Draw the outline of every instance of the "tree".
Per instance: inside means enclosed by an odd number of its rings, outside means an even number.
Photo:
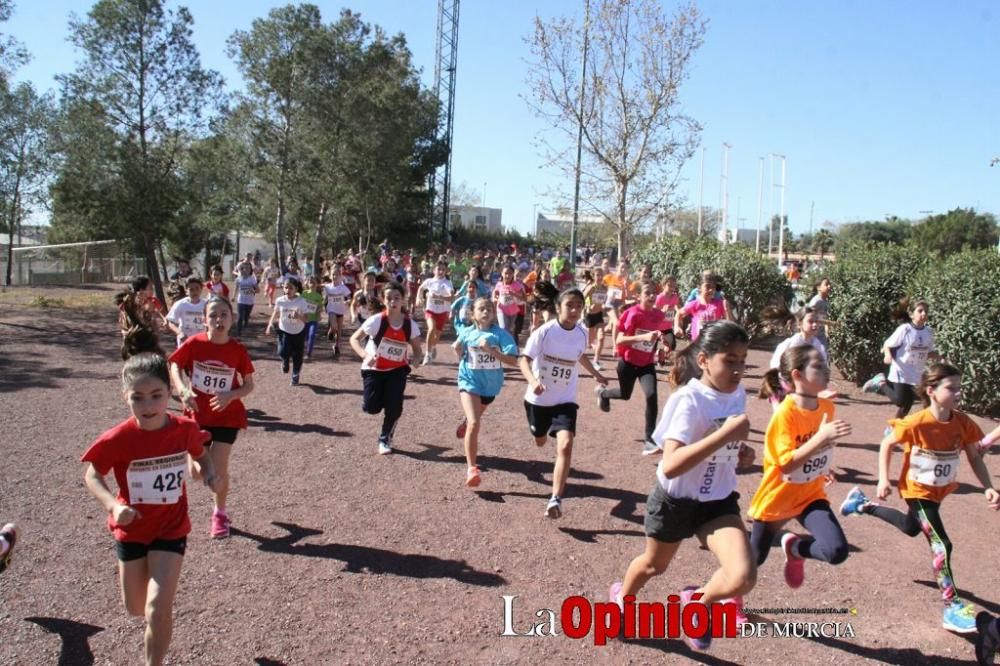
[[[878,243],[889,243],[899,245],[905,243],[909,238],[913,228],[909,221],[895,216],[887,216],[886,221],[872,221],[846,224],[839,226],[835,241],[835,246],[838,256],[849,244],[871,242]]]
[[[827,229],[819,229],[814,235],[812,241],[812,249],[819,254],[820,262],[824,259],[826,253],[830,251],[834,244],[834,235]]]
[[[913,226],[910,241],[915,246],[937,257],[944,257],[968,249],[978,249],[991,247],[997,244],[997,225],[995,217],[991,214],[979,214],[973,209],[956,208],[945,214],[934,215]]]
[[[701,127],[695,120],[680,113],[679,85],[687,79],[690,60],[701,45],[707,24],[693,4],[683,5],[670,17],[655,0],[595,0],[596,7],[587,25],[580,26],[567,18],[546,22],[536,18],[531,46],[533,60],[528,77],[531,93],[527,101],[536,114],[547,121],[560,140],[557,144],[546,138],[542,141],[548,163],[561,167],[566,174],[575,174],[575,147],[578,130],[582,127],[584,160],[581,172],[581,202],[594,213],[603,215],[617,229],[619,256],[626,256],[633,233],[642,222],[654,216],[673,189],[682,165],[693,153]],[[585,87],[582,109],[578,64],[585,33],[588,40]]]
[[[101,146],[104,163],[105,174],[96,169],[68,172],[65,166],[59,173],[61,196],[54,199],[53,224],[58,226],[64,218],[72,219],[89,229],[98,229],[107,224],[93,213],[115,208],[119,230],[134,240],[146,263],[159,297],[164,298],[156,254],[165,229],[183,203],[177,171],[187,143],[204,129],[202,111],[221,90],[221,79],[215,72],[203,69],[191,38],[193,18],[185,7],[165,12],[162,0],[98,0],[84,20],[72,15],[70,22],[71,41],[84,55],[75,72],[57,77],[62,86],[64,115],[85,119],[107,144]],[[64,145],[64,159],[85,164],[84,145]],[[88,133],[68,130],[65,137],[88,143],[96,139]],[[110,186],[74,180],[81,177],[100,179]],[[75,185],[85,189],[87,197],[71,190]]]
[[[698,237],[698,208],[671,208],[666,214],[665,224],[664,228],[666,233],[691,238]],[[715,238],[718,234],[720,214],[718,210],[706,207],[702,213],[701,236]]]

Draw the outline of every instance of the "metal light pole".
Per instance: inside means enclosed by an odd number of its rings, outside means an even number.
[[[573,214],[570,237],[570,255],[569,259],[571,270],[575,271],[576,265],[576,255],[577,229],[579,217],[580,184],[581,172],[584,105],[584,100],[586,85],[586,70],[589,41],[589,16],[590,0],[585,0],[585,14],[582,57],[582,66],[580,86],[580,95],[577,150],[575,174],[575,186]]]
[[[722,240],[724,244],[728,244],[729,240],[728,227],[728,171],[729,149],[733,146],[723,141],[723,159],[722,182],[723,187],[722,198]]]
[[[701,164],[700,188],[697,226],[697,236],[700,237],[702,230],[703,215],[704,179],[704,169],[706,148],[702,147]]]
[[[760,161],[759,177],[758,192],[757,219],[756,239],[755,250],[758,255],[760,251],[760,236],[762,216],[762,200],[763,186],[764,164],[764,158],[761,156]]]
[[[779,228],[778,263],[779,271],[783,265],[783,251],[784,231],[785,209],[786,173],[786,159],[785,155],[775,154],[773,155],[781,159],[781,188],[780,203]]]
[[[533,205],[533,211],[532,220],[533,218],[532,227],[534,230],[534,236],[537,240],[538,236],[538,222],[537,209],[540,204],[535,202]]]

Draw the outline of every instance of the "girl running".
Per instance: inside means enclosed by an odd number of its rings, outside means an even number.
[[[604,345],[606,321],[604,311],[608,301],[608,289],[604,282],[604,270],[600,267],[595,267],[592,273],[587,270],[584,274],[586,282],[583,292],[586,304],[585,324],[588,330],[588,341],[593,350],[593,366],[599,370],[604,370],[599,361]]]
[[[300,296],[301,284],[297,278],[287,277],[283,284],[284,295],[278,298],[264,334],[269,336],[276,319],[278,324],[278,337],[277,352],[282,361],[282,373],[288,373],[290,364],[292,369],[291,386],[298,385],[302,366],[305,338],[305,322],[307,301]]]
[[[808,344],[789,347],[782,355],[779,367],[768,371],[768,375],[779,375],[794,391],[784,399],[770,420],[765,436],[765,451],[762,480],[750,504],[749,515],[753,520],[750,541],[757,567],[764,563],[775,537],[791,519],[797,520],[809,534],[802,537],[787,531],[780,539],[785,557],[784,577],[788,586],[794,589],[802,585],[804,578],[804,559],[815,559],[835,565],[843,563],[849,554],[847,540],[831,508],[825,489],[837,440],[850,435],[852,428],[846,421],[834,419],[835,406],[832,402],[819,396],[829,382],[829,368],[821,352]]]
[[[275,301],[278,281],[282,274],[277,262],[276,258],[272,257],[269,262],[268,266],[264,271],[263,275],[265,282],[265,291],[268,301],[269,309],[273,309]]]
[[[333,342],[333,354],[335,359],[339,359],[344,317],[347,310],[346,303],[351,299],[351,291],[343,282],[343,266],[339,262],[334,264],[327,284],[324,288],[324,302],[328,320],[328,340]]]
[[[187,339],[205,330],[205,308],[206,302],[201,299],[203,285],[202,280],[196,277],[189,277],[186,282],[186,288],[187,296],[173,303],[166,317],[167,323],[176,336],[176,343],[178,347]]]
[[[827,329],[827,325],[833,323],[829,319],[829,298],[832,290],[832,286],[829,278],[822,278],[815,288],[815,291],[813,296],[807,304],[808,307],[812,308],[818,317],[820,326],[817,335],[824,346],[828,346]]]
[[[421,355],[420,331],[415,321],[404,314],[405,294],[402,287],[394,282],[384,286],[385,310],[366,319],[350,338],[351,347],[362,360],[361,371],[363,382],[363,412],[370,414],[384,413],[382,426],[378,442],[378,454],[383,455],[392,453],[392,442],[396,426],[403,410],[403,397],[410,368],[408,352],[411,348],[415,357]],[[367,341],[363,346],[361,340],[366,337]]]
[[[252,254],[251,260],[242,262],[239,267],[239,275],[234,286],[236,293],[236,299],[238,316],[237,321],[237,336],[240,337],[245,327],[249,325],[250,318],[258,290],[258,280],[253,274]]]
[[[496,305],[497,312],[496,319],[499,326],[512,335],[514,334],[519,308],[525,297],[525,292],[522,284],[514,280],[514,270],[510,265],[502,269],[501,280],[493,289],[493,301]]]
[[[203,444],[210,438],[193,420],[168,415],[170,391],[167,363],[161,355],[143,353],[127,359],[122,372],[123,396],[132,413],[130,418],[104,433],[93,442],[80,459],[87,465],[84,477],[86,487],[108,513],[107,524],[114,537],[123,602],[128,614],[146,619],[144,639],[146,665],[159,665],[164,662],[172,632],[173,603],[178,586],[190,525],[184,476],[189,454],[201,465],[204,483],[214,489],[216,480],[211,458]],[[105,476],[113,472],[118,489],[116,495],[108,487]]]
[[[230,296],[229,289],[223,280],[223,272],[221,266],[217,265],[211,268],[210,273],[210,281],[206,286],[210,295],[215,295],[228,300]]]
[[[306,288],[301,297],[306,301],[305,310],[305,359],[310,360],[314,346],[319,320],[319,311],[323,308],[324,295],[321,291],[321,283],[318,276],[313,275],[306,280]]]
[[[457,336],[466,327],[474,326],[473,311],[473,305],[475,301],[479,296],[479,290],[475,282],[470,282],[466,287],[465,293],[457,298],[452,304],[451,309],[451,320]]]
[[[718,283],[717,277],[712,273],[703,274],[697,298],[685,304],[677,313],[674,327],[675,331],[684,331],[684,319],[691,318],[690,335],[692,342],[697,340],[701,330],[708,322],[725,319],[730,320],[731,316],[728,305],[724,299],[717,295]]]
[[[152,284],[148,277],[142,276],[135,279],[127,290],[116,294],[115,301],[119,311],[118,322],[123,339],[121,354],[123,360],[127,360],[130,356],[144,352],[151,352],[163,355],[159,342],[159,330],[164,320],[156,309],[152,300]]]
[[[436,345],[447,322],[454,296],[455,290],[450,280],[445,276],[449,266],[444,262],[439,261],[436,266],[434,277],[424,281],[419,288],[417,301],[418,307],[425,304],[425,315],[428,327],[427,348],[422,365],[429,365],[436,358]]]
[[[568,289],[557,296],[557,317],[543,324],[530,335],[519,359],[520,369],[528,384],[524,399],[528,424],[537,446],[544,446],[549,435],[556,438],[557,454],[553,475],[552,496],[547,505],[545,515],[554,519],[562,516],[562,502],[570,469],[578,406],[576,402],[578,363],[594,376],[595,381],[603,386],[607,386],[607,380],[592,364],[586,354],[588,347],[587,333],[579,323],[584,309],[584,295],[577,289]]]
[[[958,369],[945,363],[935,363],[924,371],[918,391],[925,408],[909,417],[890,420],[891,432],[880,442],[877,499],[885,500],[891,493],[889,474],[893,449],[900,444],[904,450],[898,485],[899,493],[909,508],[906,513],[868,500],[857,486],[852,489],[841,506],[842,515],[871,515],[889,523],[910,537],[923,533],[931,546],[932,568],[945,605],[942,624],[945,629],[960,633],[970,633],[976,630],[974,605],[958,597],[951,568],[952,544],[945,530],[940,513],[940,506],[944,499],[958,487],[957,478],[960,452],[964,451],[977,478],[983,486],[985,498],[991,510],[1000,510],[1000,494],[992,486],[990,475],[980,456],[978,443],[983,439],[983,432],[972,419],[957,409],[961,393],[961,377]]]
[[[376,273],[368,272],[363,276],[361,287],[354,292],[351,302],[351,315],[354,322],[360,326],[368,317],[382,309],[381,295],[382,287],[376,283]]]
[[[752,450],[741,443],[750,433],[742,382],[750,336],[734,322],[717,322],[704,327],[698,339],[678,355],[671,373],[671,383],[680,387],[668,400],[653,437],[664,453],[657,469],[657,481],[647,501],[645,523],[645,552],[631,561],[623,582],[612,584],[609,597],[621,607],[626,598],[635,596],[649,580],[665,571],[684,540],[694,536],[716,557],[720,566],[703,587],[688,586],[679,594],[683,604],[695,600],[705,603],[721,601],[746,594],[756,584],[756,569],[737,501],[736,469],[752,463]],[[706,627],[702,638],[684,637],[691,649],[707,650],[712,642]]]
[[[664,344],[660,349],[659,365],[665,365],[668,356],[676,350],[676,337],[673,329],[677,313],[680,308],[680,298],[676,278],[672,276],[668,276],[664,279],[662,292],[656,297],[655,307],[664,313],[665,327],[662,338]]]
[[[254,367],[244,346],[229,336],[233,315],[229,301],[212,297],[206,307],[207,331],[191,337],[170,356],[170,372],[173,385],[185,408],[185,415],[195,420],[211,437],[207,444],[216,476],[214,491],[215,504],[211,520],[210,533],[213,538],[229,537],[231,521],[226,507],[230,486],[229,463],[232,449],[239,431],[247,427],[247,413],[242,399],[254,390]],[[192,465],[192,477],[197,479],[205,473],[198,465]]]
[[[818,338],[819,318],[816,312],[808,306],[799,310],[793,315],[782,307],[777,317],[784,320],[791,317],[797,324],[798,332],[780,343],[772,354],[769,364],[770,370],[776,370],[780,367],[784,353],[791,348],[805,345],[815,349],[828,367],[829,363],[826,348]],[[794,389],[782,372],[769,372],[764,375],[758,396],[762,399],[768,399],[775,413],[788,394]],[[837,397],[837,392],[824,387],[818,393],[819,398],[830,399]],[[776,315],[770,315],[773,321]]]
[[[651,455],[663,451],[652,438],[656,423],[658,408],[656,365],[656,349],[665,326],[665,319],[662,311],[654,307],[658,289],[653,282],[643,281],[639,291],[639,305],[626,310],[619,321],[616,341],[619,359],[617,364],[618,388],[597,388],[599,407],[603,412],[610,412],[610,400],[630,400],[635,385],[638,380],[646,399],[643,455]]]
[[[882,346],[883,362],[890,366],[888,377],[881,372],[864,384],[863,391],[869,393],[884,393],[897,406],[896,419],[902,419],[909,413],[916,398],[916,386],[920,383],[921,375],[930,356],[936,356],[934,345],[934,332],[927,323],[928,315],[928,307],[926,301],[918,300],[911,304],[905,299],[896,310],[908,312],[909,321],[900,325]]]
[[[501,364],[517,366],[517,344],[510,333],[494,323],[494,305],[488,298],[482,297],[474,300],[472,310],[473,326],[462,328],[453,347],[459,362],[457,381],[460,395],[460,400],[465,417],[455,434],[464,438],[464,445],[468,466],[465,482],[468,487],[477,487],[482,479],[477,465],[478,441],[482,414],[495,399],[503,386],[504,374]],[[476,288],[470,284],[471,290]]]
[[[552,320],[556,317],[556,302],[559,297],[559,292],[552,283],[546,280],[539,280],[535,282],[532,294],[532,333],[544,324]]]

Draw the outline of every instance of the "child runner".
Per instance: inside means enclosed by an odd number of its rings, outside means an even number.
[[[478,440],[482,414],[495,399],[503,386],[504,374],[501,364],[517,366],[517,344],[510,333],[494,323],[494,305],[487,297],[474,299],[472,317],[475,325],[458,329],[458,338],[453,346],[459,362],[457,381],[460,394],[460,400],[465,417],[455,434],[464,438],[464,445],[468,466],[465,483],[471,488],[480,485],[480,470],[477,464]],[[470,283],[469,290],[475,290],[474,286]]]
[[[422,365],[429,365],[436,357],[436,345],[447,322],[450,311],[451,304],[454,299],[454,289],[450,280],[445,276],[449,266],[444,262],[439,261],[436,266],[434,277],[426,280],[419,286],[417,302],[418,306],[426,303],[425,314],[428,328],[427,343],[427,348]]]
[[[215,264],[210,271],[210,281],[206,286],[211,295],[213,294],[228,300],[230,296],[228,287],[223,280],[223,272],[221,266]]]
[[[253,274],[252,260],[242,262],[239,267],[239,276],[236,280],[234,287],[236,292],[237,314],[237,337],[241,336],[244,329],[249,323],[255,300],[256,295],[259,291],[257,278]]]
[[[265,282],[265,290],[268,301],[269,308],[273,309],[275,301],[278,281],[282,274],[277,262],[276,258],[272,257],[269,262],[268,266],[264,271],[263,275]]]
[[[769,369],[774,370],[779,368],[784,354],[788,349],[803,345],[812,347],[819,353],[825,364],[829,365],[827,350],[818,337],[819,317],[811,307],[800,308],[794,315],[783,308],[779,309],[781,318],[792,318],[797,322],[798,332],[780,343],[773,353],[769,363]],[[786,395],[792,391],[792,385],[787,381],[783,372],[769,372],[764,375],[758,396],[763,399],[768,399],[775,413],[783,402]],[[824,387],[818,394],[820,398],[831,399],[837,396],[837,392]]]
[[[656,365],[656,347],[661,337],[665,323],[664,312],[654,307],[658,289],[653,282],[644,281],[639,289],[640,304],[627,310],[620,317],[615,343],[618,349],[617,373],[619,388],[597,388],[600,411],[610,412],[610,400],[630,400],[635,384],[638,380],[646,399],[643,455],[649,455],[661,452],[661,447],[651,438],[656,425],[658,407]]]
[[[976,630],[974,605],[958,597],[950,564],[952,544],[945,530],[940,513],[940,506],[946,496],[958,487],[956,480],[960,454],[963,450],[984,490],[985,499],[993,510],[1000,509],[1000,495],[992,486],[990,475],[979,454],[978,444],[983,438],[983,432],[972,419],[957,409],[961,393],[961,377],[958,369],[945,363],[935,363],[924,371],[918,391],[925,408],[909,417],[890,420],[891,432],[882,440],[879,453],[879,475],[877,498],[885,500],[890,494],[889,470],[894,447],[901,444],[904,450],[898,485],[900,495],[908,506],[907,513],[868,500],[857,486],[852,489],[841,506],[842,515],[872,515],[891,524],[910,537],[923,533],[931,546],[933,572],[945,603],[942,624],[945,629],[960,633],[970,633]]]
[[[121,354],[123,360],[127,360],[130,356],[143,352],[153,352],[163,355],[159,342],[159,330],[164,320],[153,304],[152,298],[152,285],[149,277],[141,276],[133,280],[129,288],[115,295],[115,301],[119,311],[118,322],[123,339]]]
[[[470,282],[466,287],[464,294],[459,296],[452,304],[451,309],[451,320],[457,336],[464,328],[475,325],[473,319],[473,304],[479,296],[479,289],[476,282]]]
[[[842,420],[834,420],[835,406],[830,400],[819,397],[829,382],[829,368],[821,352],[808,344],[789,347],[782,355],[779,368],[769,370],[767,374],[779,375],[794,389],[781,403],[769,422],[765,436],[764,475],[747,511],[753,520],[750,542],[758,568],[766,560],[775,537],[791,519],[797,520],[809,534],[802,537],[787,531],[780,539],[785,557],[784,577],[788,586],[794,589],[802,585],[804,578],[804,559],[815,559],[835,565],[843,563],[849,554],[847,540],[831,509],[825,489],[837,440],[851,434],[851,426]]]
[[[659,365],[665,365],[668,356],[676,350],[676,337],[673,329],[677,312],[680,308],[680,298],[676,278],[672,276],[668,276],[664,279],[662,292],[658,294],[654,305],[664,313],[665,327],[662,338],[664,344],[660,349]]]
[[[703,276],[698,295],[696,299],[685,304],[683,308],[677,312],[674,327],[675,331],[684,331],[683,321],[686,317],[691,317],[690,338],[692,342],[696,340],[702,329],[708,322],[731,318],[728,306],[724,299],[716,294],[718,283],[714,274],[709,273]]]
[[[537,280],[534,285],[532,293],[532,302],[533,308],[532,320],[532,333],[545,323],[553,320],[556,316],[556,302],[559,296],[559,292],[552,283],[546,280]]]
[[[899,309],[907,309],[910,321],[900,325],[884,343],[882,349],[884,363],[890,365],[888,377],[881,372],[864,384],[863,391],[870,393],[884,393],[897,406],[896,419],[901,419],[908,414],[916,398],[915,388],[919,383],[928,359],[934,352],[934,332],[927,323],[928,315],[928,307],[926,301],[918,300],[911,305],[904,300]]]
[[[382,287],[376,283],[376,273],[367,271],[362,279],[361,287],[354,292],[351,302],[351,317],[360,326],[368,317],[382,309],[381,297]]]
[[[664,573],[683,541],[696,535],[703,546],[712,552],[720,566],[702,587],[687,586],[680,594],[681,602],[719,602],[746,594],[756,584],[756,568],[741,517],[736,488],[736,466],[747,466],[751,458],[741,443],[750,433],[742,382],[750,336],[734,322],[717,322],[704,327],[699,338],[678,355],[671,373],[671,382],[680,388],[669,397],[653,437],[665,453],[657,468],[657,481],[646,503],[645,552],[632,560],[622,581],[610,587],[610,599],[622,606],[626,598],[635,596],[652,577]],[[710,634],[706,626],[703,638],[685,636],[685,641],[696,651],[710,648]]]
[[[559,518],[562,514],[561,503],[570,469],[578,406],[576,402],[578,363],[591,373],[599,384],[607,386],[607,380],[592,364],[586,354],[588,347],[587,333],[579,323],[584,309],[584,295],[576,288],[564,291],[557,297],[557,317],[543,324],[530,335],[519,360],[520,369],[528,384],[525,394],[524,401],[528,424],[537,446],[544,446],[548,436],[556,437],[557,453],[553,475],[552,496],[547,505],[545,515],[550,518]]]
[[[185,415],[193,419],[212,436],[207,444],[216,476],[214,507],[211,520],[210,533],[213,538],[225,538],[229,536],[231,519],[226,508],[230,485],[229,464],[232,448],[239,430],[247,428],[247,413],[242,399],[254,390],[254,367],[244,346],[229,336],[233,315],[230,302],[213,296],[206,306],[207,331],[191,337],[170,356],[170,372],[173,385],[185,408]],[[203,470],[193,464],[192,475],[196,479],[203,475]]]
[[[599,370],[604,370],[599,362],[604,344],[606,322],[604,312],[608,299],[608,289],[604,282],[604,270],[600,267],[595,267],[592,273],[588,271],[583,274],[587,283],[583,291],[586,301],[585,324],[588,330],[588,340],[593,350],[593,366]]]
[[[292,369],[291,386],[298,385],[302,366],[305,337],[305,320],[307,303],[300,294],[301,284],[297,278],[286,277],[283,284],[284,295],[278,298],[265,332],[269,336],[276,319],[278,323],[278,337],[277,352],[282,361],[282,373],[288,373],[290,364]]]
[[[827,323],[834,323],[829,320],[829,299],[832,288],[832,286],[829,278],[822,278],[819,283],[815,286],[815,292],[813,296],[807,304],[816,314],[819,320],[820,327],[817,333],[817,336],[825,347],[828,345],[827,331]]]
[[[321,283],[318,276],[312,275],[306,280],[306,288],[301,297],[306,301],[305,310],[305,321],[306,325],[305,332],[305,359],[309,360],[313,351],[319,320],[319,311],[323,308],[324,295],[321,291]]]
[[[14,547],[15,547],[18,533],[16,525],[12,523],[6,523],[0,530],[0,574],[7,570],[11,563]]]
[[[502,269],[501,279],[493,290],[493,300],[497,305],[496,323],[503,329],[514,336],[516,321],[520,306],[525,297],[524,285],[514,280],[514,271],[512,267],[507,266]]]
[[[187,339],[205,330],[205,308],[206,302],[201,299],[203,284],[201,279],[193,276],[187,279],[186,286],[187,296],[173,303],[166,317],[167,322],[171,330],[176,334],[178,347]]]
[[[328,318],[328,340],[333,341],[333,354],[335,359],[339,359],[344,316],[346,312],[346,304],[351,296],[351,290],[343,283],[342,264],[338,262],[334,264],[327,284],[324,288],[325,307]]]
[[[171,637],[173,606],[190,528],[184,474],[189,454],[201,464],[205,484],[212,488],[216,482],[211,458],[203,444],[210,438],[194,421],[168,414],[170,391],[167,363],[161,355],[144,353],[128,358],[122,371],[123,395],[132,413],[130,418],[104,433],[93,442],[80,459],[87,465],[84,477],[86,487],[108,513],[107,524],[114,537],[123,602],[128,614],[145,618],[145,661],[147,665],[158,665],[164,662]],[[104,476],[113,471],[118,490],[117,495],[109,489]]]
[[[394,282],[384,286],[386,310],[367,318],[350,338],[351,347],[362,359],[361,373],[363,381],[363,412],[370,414],[384,413],[378,444],[378,453],[384,455],[392,452],[392,442],[396,426],[403,410],[403,399],[407,378],[410,371],[408,352],[411,348],[415,357],[421,354],[420,331],[416,322],[404,314],[405,297],[404,288]],[[365,336],[368,340],[363,347],[361,341]]]

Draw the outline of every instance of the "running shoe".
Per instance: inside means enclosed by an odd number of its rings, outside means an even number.
[[[426,353],[422,361],[421,366],[425,366],[430,365],[432,360],[430,354]]]
[[[956,597],[951,603],[946,606],[943,615],[942,626],[947,630],[957,633],[974,633],[977,629],[976,612],[974,606],[970,603]]]
[[[975,652],[978,664],[985,666],[994,664],[997,651],[1000,647],[1000,632],[994,618],[987,611],[981,611],[976,616],[975,620],[978,633],[975,644]]]
[[[386,439],[380,438],[378,444],[378,454],[383,455],[392,454],[392,448],[390,442]]]
[[[698,651],[705,651],[709,649],[711,645],[711,634],[707,627],[702,637],[698,638],[685,635],[684,638],[685,643],[693,650]],[[688,586],[683,589],[680,594],[682,607],[692,602],[692,598],[697,589],[695,586]],[[693,621],[697,620],[697,614],[691,617]]]
[[[552,519],[556,519],[560,518],[562,514],[561,505],[561,498],[554,496],[548,502],[545,512],[545,516]]]
[[[467,420],[463,417],[460,423],[456,428],[455,434],[456,438],[460,439],[464,439],[467,429]]]
[[[339,359],[341,355],[340,349],[338,344],[334,344],[333,347],[333,355],[335,359]]]
[[[883,431],[883,438],[887,437],[893,434],[894,429],[892,425],[887,425]]]
[[[290,368],[290,363],[288,360],[284,360],[282,364],[282,372],[286,374],[289,372]]]
[[[299,375],[293,374],[291,378],[290,386],[297,386],[299,383]]]
[[[621,598],[621,590],[623,586],[623,582],[619,581],[611,584],[609,591],[609,597],[610,601],[618,605],[620,610],[624,610],[624,604]]]
[[[468,467],[465,483],[467,487],[478,487],[481,482],[481,475],[478,467]]]
[[[721,603],[732,603],[736,605],[736,622],[737,626],[742,625],[750,621],[744,610],[744,602],[742,596],[738,596],[728,599],[724,599]]]
[[[878,373],[866,382],[862,387],[862,391],[865,393],[879,393],[886,381],[886,377],[884,373]]]
[[[595,369],[599,371],[603,370],[603,366],[599,363],[600,362],[595,360],[591,363]]]
[[[436,361],[436,348],[432,348],[429,352],[429,355],[432,362]]]
[[[598,402],[600,410],[606,413],[610,412],[610,399],[606,397],[605,398],[604,387],[600,386],[596,386],[594,390],[598,398]]]
[[[662,452],[662,448],[651,439],[646,439],[643,445],[642,455],[646,456],[650,455],[654,455]]]
[[[785,559],[784,576],[786,583],[790,588],[795,589],[799,588],[802,584],[804,580],[804,558],[794,554],[795,546],[800,539],[797,535],[790,533],[786,533],[781,540],[781,544]]]
[[[0,539],[6,541],[7,545],[7,550],[0,558],[0,573],[6,571],[12,560],[12,556],[17,540],[17,527],[12,523],[7,523],[0,530]]]
[[[215,509],[212,515],[210,533],[212,537],[217,539],[230,537],[230,519],[226,513]]]
[[[327,332],[328,341],[332,341],[334,338],[334,329],[330,328],[328,328],[328,334]]]
[[[862,507],[870,502],[858,486],[854,486],[849,492],[840,506],[840,511],[841,515],[846,517],[852,515],[863,515]]]

